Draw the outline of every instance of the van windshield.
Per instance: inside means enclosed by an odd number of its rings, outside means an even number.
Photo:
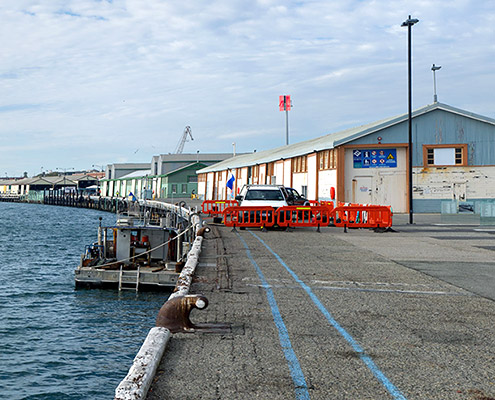
[[[282,194],[280,190],[268,190],[258,189],[254,189],[252,190],[248,190],[245,197],[246,200],[278,200],[283,201],[284,199]]]

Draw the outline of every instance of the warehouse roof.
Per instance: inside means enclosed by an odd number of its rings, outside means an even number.
[[[188,164],[171,171],[168,172],[163,175],[164,176],[169,176],[181,171],[184,170],[188,169],[195,166],[204,166],[205,164],[201,162],[195,162]]]
[[[197,173],[203,173],[227,170],[282,160],[313,153],[319,151],[331,149],[397,124],[401,123],[408,119],[408,113],[385,119],[368,124],[325,135],[320,137],[272,149],[259,152],[245,154],[233,157],[197,171]],[[418,109],[413,112],[413,118],[438,109],[457,114],[491,124],[495,125],[495,119],[490,118],[479,115],[441,103],[434,103]]]
[[[151,163],[112,163],[114,164],[110,164],[106,167],[112,167],[115,169],[142,169],[149,168],[150,164]]]
[[[189,162],[204,161],[212,161],[223,160],[226,158],[231,157],[232,153],[181,153],[179,154],[160,154],[159,156],[155,156],[152,158],[156,158],[160,157],[162,162],[184,162],[191,161]]]
[[[130,179],[143,177],[151,175],[151,170],[149,169],[145,169],[147,170],[137,170],[123,176],[117,179],[102,179],[102,181],[119,180]]]

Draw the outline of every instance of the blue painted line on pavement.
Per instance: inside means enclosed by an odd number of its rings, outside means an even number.
[[[274,294],[263,273],[258,265],[252,256],[246,241],[237,233],[236,233],[245,247],[247,256],[255,268],[258,275],[266,292],[267,297],[272,313],[274,321],[279,333],[279,340],[289,367],[290,372],[295,388],[296,400],[305,400],[310,398],[305,378],[297,357],[292,347],[288,332],[279,310]]]
[[[358,354],[360,358],[375,376],[395,399],[400,400],[407,400],[399,390],[385,375],[374,362],[371,357],[366,354],[364,350],[350,334],[334,319],[330,313],[320,301],[316,295],[312,292],[311,288],[302,281],[286,263],[282,260],[280,256],[276,253],[257,235],[251,231],[248,231],[265,246],[269,252],[273,254],[278,261],[289,273],[300,286],[305,290],[312,300],[328,321],[345,339],[350,344],[354,351]]]

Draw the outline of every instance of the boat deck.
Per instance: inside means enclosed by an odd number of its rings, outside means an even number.
[[[140,290],[169,290],[174,288],[179,274],[175,270],[175,263],[167,265],[161,269],[156,267],[140,267],[139,270],[135,269],[112,269],[112,270],[95,267],[81,267],[75,270],[75,278],[76,288],[112,288]]]

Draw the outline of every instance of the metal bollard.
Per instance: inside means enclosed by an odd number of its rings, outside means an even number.
[[[184,296],[179,296],[169,300],[162,306],[158,314],[156,322],[156,327],[164,327],[168,329],[173,333],[182,332],[195,332],[195,325],[190,321],[189,316],[193,308],[204,309],[208,306],[208,301],[205,296],[197,295],[186,295]]]
[[[156,322],[156,327],[163,327],[169,329],[171,333],[192,333],[196,332],[219,333],[228,333],[232,330],[230,324],[217,323],[207,324],[195,324],[190,321],[189,316],[193,308],[204,309],[208,306],[208,299],[202,295],[186,295],[176,297],[168,300],[162,307],[159,312]]]

